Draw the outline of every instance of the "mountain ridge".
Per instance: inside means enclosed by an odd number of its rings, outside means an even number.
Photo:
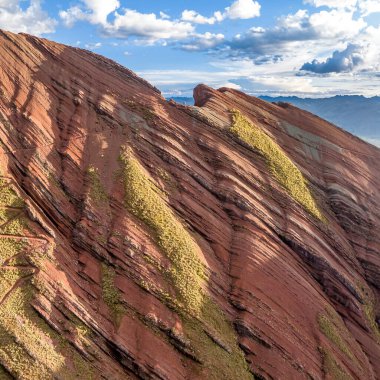
[[[322,118],[371,143],[378,147],[380,146],[380,130],[378,126],[379,115],[380,97],[365,97],[361,95],[338,95],[333,97],[321,98],[300,98],[296,96],[285,96],[279,97],[259,96],[259,98],[272,103],[288,103],[317,115]],[[176,101],[182,104],[193,105],[193,99],[188,97],[171,97]]]

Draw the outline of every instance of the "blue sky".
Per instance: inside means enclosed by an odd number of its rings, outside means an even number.
[[[70,45],[92,50],[115,60],[133,70],[160,88],[165,95],[189,96],[195,85],[202,82],[214,87],[229,86],[256,95],[291,95],[321,97],[339,94],[362,94],[366,96],[380,95],[380,0],[228,0],[210,1],[94,0],[46,1],[32,0],[0,0],[0,28],[17,32],[25,32],[41,36]]]

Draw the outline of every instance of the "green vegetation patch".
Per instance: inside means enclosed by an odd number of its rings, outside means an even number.
[[[115,285],[115,281],[116,273],[112,267],[102,263],[102,289],[103,299],[106,304],[109,308],[112,314],[113,320],[117,326],[125,313],[125,309],[122,303],[121,298],[121,293]]]
[[[380,344],[380,330],[378,325],[376,321],[376,317],[374,309],[373,303],[371,300],[367,300],[363,307],[364,312],[366,316],[372,330],[375,336],[377,342]]]
[[[7,219],[5,222],[1,223],[0,230],[0,234],[9,235],[17,235],[21,234],[22,231],[27,228],[27,222],[26,220],[23,212],[20,212],[11,210],[6,213],[7,214]]]
[[[17,375],[18,378],[48,378],[49,372],[56,373],[64,366],[65,359],[55,348],[52,339],[52,332],[48,326],[32,309],[30,305],[34,296],[30,286],[16,287],[12,292],[9,298],[5,301],[0,310],[0,333],[3,340],[0,349],[0,358],[11,373]]]
[[[355,360],[354,356],[351,351],[348,347],[342,336],[343,332],[334,324],[330,318],[322,314],[318,316],[318,324],[322,333],[334,344],[345,354],[352,360]]]
[[[192,318],[183,314],[182,319],[184,330],[194,349],[195,356],[201,360],[204,372],[202,377],[214,380],[225,379],[253,380],[253,376],[250,372],[243,353],[237,343],[235,331],[229,322],[218,307],[206,296],[204,305],[202,307],[202,319]]]
[[[122,152],[121,160],[123,165],[123,179],[125,190],[125,204],[129,211],[149,227],[158,246],[171,262],[171,269],[164,272],[177,294],[177,298],[173,299],[169,294],[163,291],[157,292],[167,305],[178,313],[182,320],[185,333],[189,339],[195,355],[203,365],[193,371],[202,371],[203,375],[211,379],[252,379],[253,375],[249,371],[243,352],[239,348],[235,331],[220,309],[204,291],[205,284],[208,279],[205,268],[198,255],[200,249],[187,230],[161,196],[155,184],[151,181],[149,176],[130,150]],[[141,285],[144,289],[151,290],[152,286],[142,281]]]
[[[25,245],[25,242],[20,241],[9,238],[0,238],[0,266],[5,261],[17,255]]]
[[[4,369],[0,369],[0,378],[8,378],[7,373],[11,374],[12,378],[27,380],[60,378],[65,379],[82,378],[91,379],[93,370],[91,364],[86,360],[63,338],[47,324],[35,310],[32,305],[37,293],[36,289],[32,284],[32,279],[36,271],[32,255],[30,261],[26,261],[28,244],[28,239],[19,240],[10,237],[0,237],[0,362]],[[26,221],[21,213],[16,218],[13,210],[1,214],[2,225],[7,224],[2,228],[1,233],[21,236],[25,233]],[[0,185],[0,202],[3,207],[23,207],[24,203],[8,183],[2,181],[2,188]],[[21,261],[25,267],[15,266]],[[4,265],[5,261],[9,261],[8,265]],[[38,250],[34,250],[35,256]]]
[[[237,110],[232,110],[232,124],[230,128],[230,132],[239,139],[249,146],[258,151],[263,155],[272,173],[278,182],[285,188],[292,198],[303,206],[311,215],[320,220],[324,220],[323,216],[317,205],[309,187],[308,183],[301,172],[274,140],[258,127],[253,124]]]
[[[332,353],[328,350],[324,348],[320,348],[323,364],[323,370],[325,374],[326,375],[330,375],[332,379],[337,380],[353,380],[352,376],[349,375],[336,361]]]
[[[20,198],[18,196],[8,181],[4,179],[0,179],[0,206],[5,207],[3,206],[14,207],[18,207],[22,208],[24,205],[24,201]]]
[[[99,173],[97,168],[90,166],[87,171],[88,177],[89,175],[90,185],[90,196],[95,202],[100,203],[104,203],[108,201],[108,196],[106,191],[100,179]]]
[[[202,290],[202,286],[206,278],[205,270],[198,256],[198,247],[190,235],[176,217],[164,200],[160,197],[159,192],[137,160],[132,155],[130,152],[124,152],[121,158],[123,165],[123,178],[126,196],[125,197],[126,205],[129,211],[150,227],[153,231],[156,242],[172,263],[172,267],[168,273],[178,293],[178,295],[188,311],[198,314],[203,303],[204,294]]]
[[[14,267],[14,268],[6,270],[1,270],[0,273],[0,295],[3,296],[16,284],[16,282],[22,278],[27,277],[34,273],[33,269],[24,268],[20,268]]]
[[[15,288],[0,308],[0,360],[10,373],[17,378],[29,380],[54,378],[53,374],[64,379],[77,378],[75,377],[93,379],[93,370],[91,365],[76,351],[38,315],[31,305],[35,296],[35,289],[27,283],[21,287]],[[68,366],[67,358],[71,359]]]

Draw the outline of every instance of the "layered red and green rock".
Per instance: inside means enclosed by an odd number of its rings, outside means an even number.
[[[196,107],[186,107],[165,100],[156,89],[120,65],[92,53],[26,35],[0,32],[0,294],[0,378],[43,379],[252,379],[318,379],[322,378],[375,379],[380,376],[379,332],[378,328],[380,276],[379,250],[380,202],[379,150],[313,115],[286,104],[271,104],[230,89],[215,90],[201,85],[194,90]]]

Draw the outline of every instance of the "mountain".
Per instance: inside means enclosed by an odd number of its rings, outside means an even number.
[[[260,99],[274,103],[289,103],[297,107],[310,112],[370,142],[380,147],[380,97],[367,98],[363,96],[338,96],[327,98],[299,98],[294,96],[286,97],[278,97],[260,96]],[[185,97],[173,97],[172,99],[179,103],[192,106],[194,102],[193,98]]]
[[[294,106],[272,104],[229,88],[214,90],[201,84],[194,91],[195,107],[166,101],[157,89],[118,64],[90,52],[26,35],[0,32],[0,152],[1,156],[0,201],[0,379],[172,379],[380,379],[380,333],[378,324],[380,313],[380,196],[379,149]]]
[[[290,97],[260,97],[268,102],[287,102],[313,113],[335,124],[360,137],[369,139],[380,145],[380,97],[367,98],[363,96],[334,96],[336,97],[317,99]]]
[[[172,100],[180,104],[187,105],[189,106],[194,105],[194,99],[191,97],[170,97],[166,100]]]

